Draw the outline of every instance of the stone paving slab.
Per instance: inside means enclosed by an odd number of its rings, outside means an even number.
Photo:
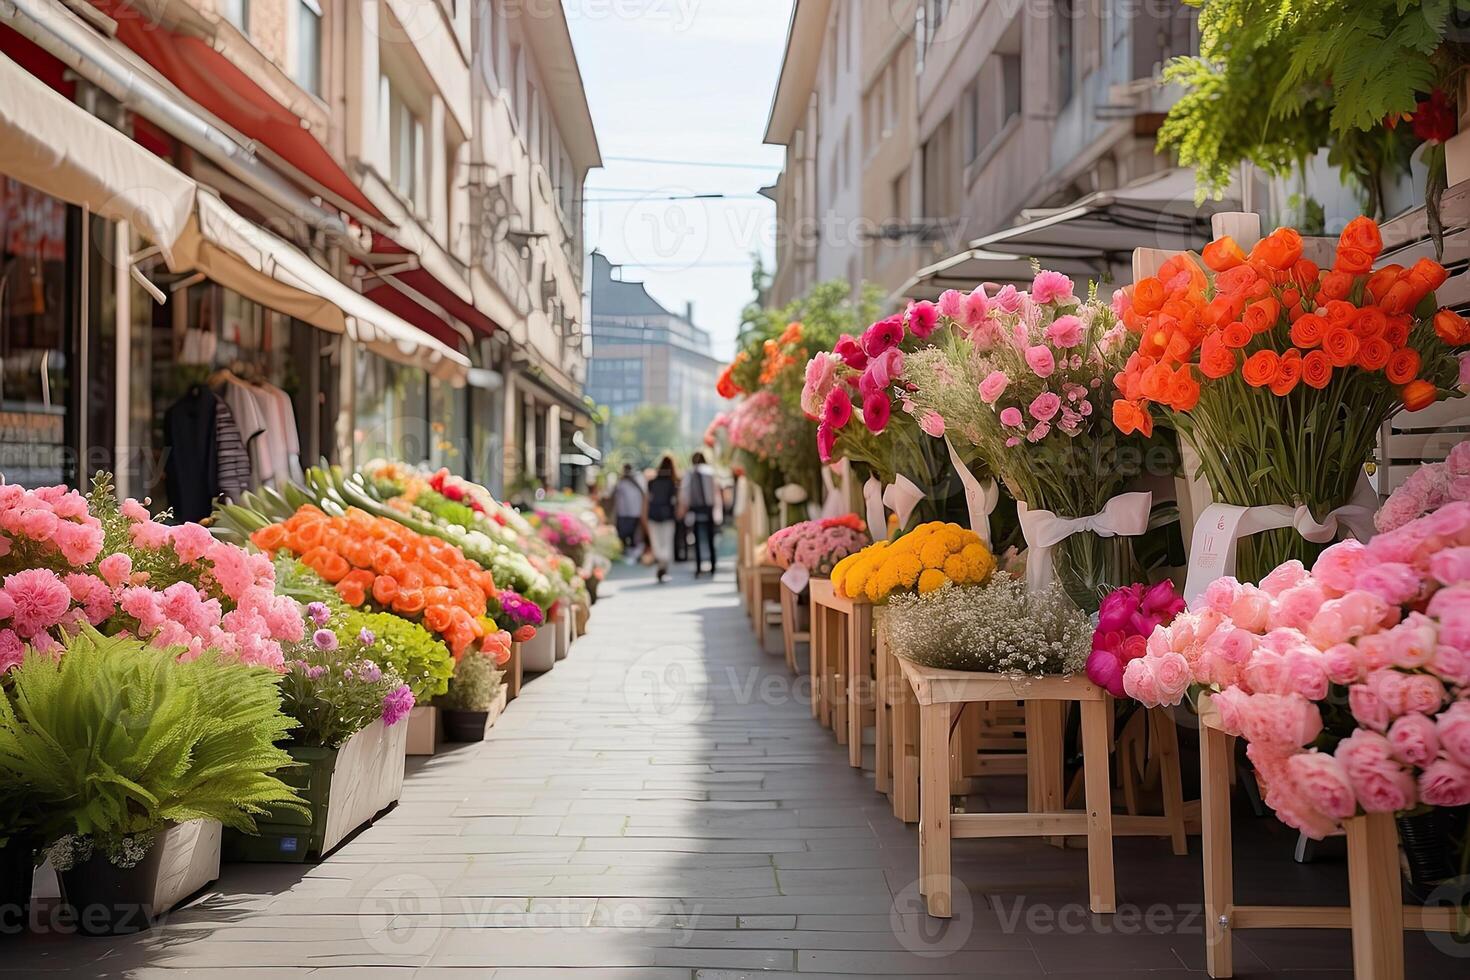
[[[618,569],[570,659],[530,682],[484,743],[454,747],[432,758],[411,760],[402,802],[318,866],[229,865],[218,882],[147,935],[106,940],[52,934],[5,937],[0,975],[230,980],[309,977],[313,980],[564,980],[575,973],[605,980],[715,980],[843,977],[1022,978],[1053,976],[1195,980],[1204,976],[1199,854],[1175,858],[1161,840],[1131,839],[1117,842],[1119,915],[1096,918],[1086,911],[1086,852],[1024,840],[955,842],[956,918],[946,923],[924,916],[916,891],[916,840],[833,739],[810,719],[804,679],[791,679],[782,660],[759,651],[728,577],[692,582],[685,573],[659,589],[640,570]],[[1237,818],[1236,865],[1240,900],[1329,904],[1344,894],[1345,871],[1339,859],[1302,867],[1290,860],[1293,836],[1275,821],[1241,811]],[[1346,932],[1252,932],[1236,939],[1237,977],[1341,980],[1352,973]],[[1462,963],[1435,955],[1421,936],[1409,938],[1409,976],[1451,976]],[[986,804],[1014,802],[1022,791],[1018,780],[996,779],[986,783]]]

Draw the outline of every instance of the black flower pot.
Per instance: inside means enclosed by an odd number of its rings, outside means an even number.
[[[30,835],[12,835],[0,849],[0,934],[9,934],[25,927],[28,920],[29,908],[35,864],[35,841]]]
[[[58,874],[62,900],[72,910],[78,931],[90,936],[110,936],[134,934],[149,929],[156,915],[168,910],[153,908],[163,848],[155,844],[135,866],[127,868],[116,867],[100,849],[89,858]]]
[[[489,712],[460,709],[440,708],[440,715],[442,720],[445,741],[462,743],[483,741]]]
[[[1467,834],[1467,818],[1470,814],[1470,807],[1435,807],[1424,812],[1398,817],[1396,821],[1404,857],[1404,868],[1409,892],[1419,902],[1426,902],[1438,885],[1455,877],[1460,873],[1461,848],[1470,845],[1463,837]]]

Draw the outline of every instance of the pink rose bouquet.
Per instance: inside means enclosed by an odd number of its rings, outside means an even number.
[[[1449,502],[1470,500],[1470,441],[1459,443],[1451,452],[1444,463],[1426,464],[1420,467],[1398,488],[1392,493],[1375,517],[1375,524],[1379,531],[1393,530],[1416,518]]]
[[[1266,801],[1283,821],[1317,838],[1333,831],[1342,819],[1360,812],[1406,812],[1418,807],[1470,805],[1470,501],[1453,501],[1362,543],[1350,540],[1327,547],[1308,572],[1297,560],[1284,563],[1254,586],[1225,577],[1216,581],[1185,611],[1151,631],[1144,655],[1125,665],[1123,689],[1146,704],[1177,703],[1191,684],[1211,693],[1223,729],[1247,739],[1249,757],[1262,778]],[[1181,662],[1187,674],[1183,687],[1175,681]]]
[[[767,540],[767,550],[771,561],[783,569],[796,565],[804,566],[813,577],[828,577],[836,564],[842,559],[859,551],[870,543],[864,524],[855,514],[841,517],[801,522],[775,532]]]
[[[0,672],[19,664],[26,645],[44,651],[58,651],[62,637],[88,624],[110,635],[130,634],[159,647],[179,647],[188,658],[214,648],[245,663],[281,668],[281,642],[299,640],[303,634],[302,618],[294,600],[274,594],[274,568],[267,557],[218,540],[199,524],[169,526],[152,519],[144,505],[130,499],[118,504],[105,480],[99,480],[89,498],[59,486],[30,491],[8,486],[0,488]]]

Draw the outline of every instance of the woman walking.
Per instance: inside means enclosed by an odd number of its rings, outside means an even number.
[[[651,548],[655,559],[657,581],[661,583],[666,579],[673,552],[676,526],[678,491],[679,483],[673,458],[666,455],[661,459],[655,476],[648,484],[644,516]]]

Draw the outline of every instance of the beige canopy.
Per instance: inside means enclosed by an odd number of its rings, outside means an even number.
[[[0,173],[109,219],[127,222],[159,247],[173,271],[197,270],[224,286],[264,306],[334,333],[344,333],[389,360],[421,367],[436,377],[462,385],[469,367],[468,359],[332,276],[297,247],[232,210],[217,195],[99,119],[88,114],[9,59],[0,54],[0,146]]]
[[[173,250],[195,208],[196,182],[98,118],[88,114],[7,57],[0,57],[0,145],[0,172],[52,196],[86,208],[108,219],[128,222],[161,248],[170,267],[177,267]]]

